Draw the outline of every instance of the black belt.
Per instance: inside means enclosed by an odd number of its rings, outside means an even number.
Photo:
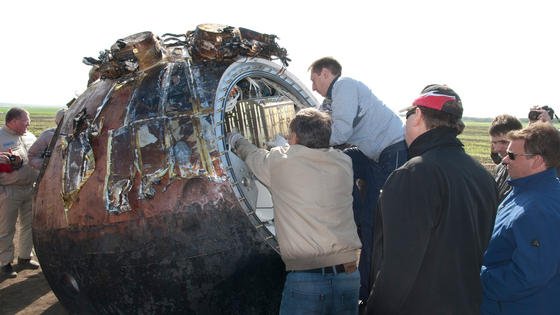
[[[298,270],[293,272],[298,272],[317,273],[328,273],[330,274],[335,273],[335,269],[337,274],[338,273],[342,273],[346,272],[346,270],[344,266],[344,264],[339,264],[337,265],[324,267],[312,269],[304,270]]]

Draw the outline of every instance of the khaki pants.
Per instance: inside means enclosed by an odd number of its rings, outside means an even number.
[[[33,191],[32,186],[20,186],[11,185],[7,186],[0,186],[0,266],[3,266],[13,261],[14,257],[14,236],[16,229],[16,224],[19,215],[19,236],[18,257],[25,259],[30,258],[33,246],[32,235],[32,197]]]

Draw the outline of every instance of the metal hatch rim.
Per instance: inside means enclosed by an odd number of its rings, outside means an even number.
[[[228,96],[234,85],[245,78],[257,75],[271,80],[287,90],[291,95],[295,96],[299,104],[295,104],[300,108],[307,107],[317,107],[318,103],[309,90],[291,73],[284,67],[268,60],[260,58],[251,58],[243,57],[231,64],[224,72],[221,77],[217,87],[214,103],[214,128],[217,139],[221,139],[221,141],[217,141],[222,167],[226,172],[232,188],[245,213],[251,222],[263,236],[266,243],[279,253],[279,248],[276,236],[271,233],[257,216],[255,211],[249,203],[242,190],[237,185],[238,180],[236,175],[232,168],[229,154],[231,153],[227,148],[227,141],[224,128],[225,110]]]

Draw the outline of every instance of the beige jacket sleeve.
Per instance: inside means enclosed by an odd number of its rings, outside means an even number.
[[[270,187],[271,175],[270,177],[269,165],[270,161],[268,157],[270,153],[268,150],[258,148],[247,140],[243,138],[236,142],[236,154],[248,165],[251,170],[260,181],[266,186]]]
[[[44,131],[29,149],[28,153],[29,165],[34,168],[38,170],[42,167],[42,164],[44,159],[43,155],[49,144],[54,134],[54,129],[49,129]]]

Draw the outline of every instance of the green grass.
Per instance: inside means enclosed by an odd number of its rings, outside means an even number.
[[[31,122],[29,130],[37,136],[43,131],[49,128],[56,127],[55,120],[55,116],[57,111],[62,108],[58,107],[49,108],[41,107],[37,107],[35,108],[26,108],[30,113],[31,118]]]
[[[490,121],[480,121],[464,120],[466,126],[464,132],[458,137],[464,144],[466,152],[468,153],[486,166],[491,166],[493,163],[490,157],[490,141],[488,131],[490,125]]]
[[[488,132],[491,121],[490,119],[481,120],[483,119],[467,119],[464,120],[466,126],[464,132],[458,137],[464,144],[466,152],[478,160],[484,165],[490,168],[494,165],[490,157],[490,138]],[[527,119],[520,119],[524,126],[528,125]],[[554,124],[557,128],[560,128],[560,123],[556,121]]]

